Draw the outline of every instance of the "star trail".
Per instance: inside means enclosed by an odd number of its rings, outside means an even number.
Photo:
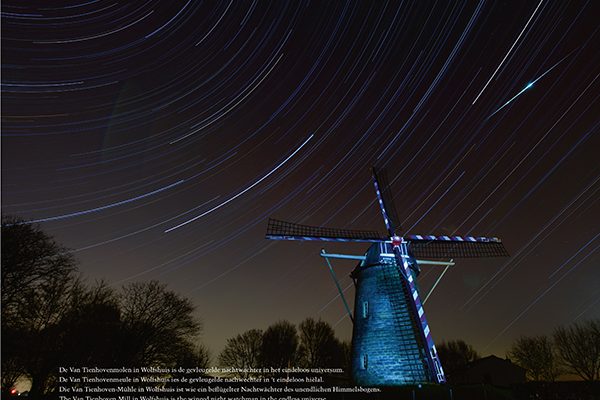
[[[284,319],[296,323],[311,315],[330,322],[341,338],[350,339],[351,325],[319,250],[362,254],[367,248],[357,245],[270,242],[264,239],[268,217],[346,229],[384,231],[369,172],[374,163],[387,169],[401,225],[407,229],[400,233],[500,237],[511,255],[508,259],[460,260],[437,282],[444,268],[424,265],[419,284],[426,292],[437,285],[425,307],[436,341],[462,338],[483,352],[502,356],[515,337],[550,333],[558,325],[599,316],[600,208],[599,6],[592,1],[487,2],[388,1],[384,2],[234,1],[96,1],[21,2],[8,0],[2,3],[2,212],[37,224],[73,251],[87,280],[104,278],[116,287],[127,281],[158,279],[193,300],[204,325],[203,340],[217,355],[228,337]],[[353,302],[352,262],[336,260],[332,265],[349,302]]]

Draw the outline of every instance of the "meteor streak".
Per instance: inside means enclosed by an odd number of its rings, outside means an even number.
[[[496,74],[500,69],[519,40],[525,31],[540,7],[544,0],[541,0],[530,17],[522,30],[500,63],[492,75],[481,90],[472,103],[473,106],[478,99],[485,90],[489,84]]]
[[[520,91],[503,105],[499,108],[486,119],[486,120],[490,118],[504,108],[519,96],[526,91],[534,86],[534,84],[547,74],[563,61],[568,55],[567,55],[560,60],[556,63],[544,73],[534,80],[530,82]]]

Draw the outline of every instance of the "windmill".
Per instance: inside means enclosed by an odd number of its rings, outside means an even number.
[[[420,269],[419,264],[437,264],[446,266],[435,287],[455,258],[490,257],[509,256],[500,239],[493,237],[418,235],[402,234],[385,175],[373,167],[373,180],[378,201],[387,231],[387,237],[377,232],[317,227],[269,219],[266,238],[273,240],[356,242],[372,243],[365,255],[330,254],[322,250],[320,255],[326,259],[345,306],[353,322],[352,351],[352,376],[356,384],[368,386],[401,385],[423,383],[445,383],[445,376],[432,337],[416,282]],[[361,261],[351,274],[356,288],[354,311],[352,315],[329,262],[330,258],[351,259]],[[416,258],[450,259],[450,262],[423,260]]]

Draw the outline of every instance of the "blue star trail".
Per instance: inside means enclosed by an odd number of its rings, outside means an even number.
[[[179,181],[171,184],[159,189],[125,200],[94,208],[70,213],[61,215],[42,218],[24,221],[25,224],[30,224],[42,222],[46,222],[81,216],[105,210],[111,208],[134,202],[139,200],[156,194],[172,188],[183,183],[184,179]]]
[[[179,224],[164,231],[167,233],[186,225],[199,219],[209,214],[226,205],[244,194],[253,188],[258,185],[267,178],[274,173],[285,164],[308,143],[314,136],[312,133],[302,144],[287,157],[270,171],[259,179],[238,193],[224,201],[197,216]]]
[[[412,233],[438,232],[449,236],[499,236],[511,255],[511,259],[465,260],[448,270],[426,303],[426,315],[437,340],[463,339],[484,351],[501,355],[518,336],[548,333],[561,324],[600,317],[597,299],[600,285],[598,241],[600,208],[599,121],[600,66],[598,8],[596,2],[428,2],[413,0],[394,2],[224,1],[138,2],[72,1],[55,3],[7,0],[2,3],[2,213],[38,225],[75,253],[85,278],[104,279],[116,288],[122,282],[158,279],[191,298],[205,327],[204,342],[217,354],[230,336],[250,328],[263,328],[283,317],[295,323],[311,316],[336,324],[337,336],[349,340],[352,327],[316,243],[269,243],[263,238],[269,215],[302,224],[380,231],[385,230],[374,203],[370,167],[376,164],[387,169],[400,223]],[[355,296],[349,275],[356,264],[337,260],[333,265],[350,304]],[[426,293],[435,283],[441,270],[424,267],[418,283]],[[366,249],[358,245],[347,253],[362,254]],[[336,244],[326,245],[327,252],[337,251]]]

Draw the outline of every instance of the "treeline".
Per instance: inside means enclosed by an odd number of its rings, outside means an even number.
[[[158,282],[130,283],[117,290],[102,282],[87,285],[78,275],[76,262],[70,253],[37,227],[12,218],[3,217],[1,234],[2,258],[1,280],[2,394],[6,395],[19,379],[25,377],[31,381],[30,395],[36,398],[56,390],[58,367],[63,366],[136,367],[140,366],[189,367],[208,367],[209,357],[207,349],[197,343],[202,324],[193,315],[194,307],[190,300],[170,290]]]
[[[339,341],[335,336],[333,328],[326,322],[309,318],[303,321],[298,325],[298,329],[288,321],[280,321],[268,327],[264,332],[257,329],[252,329],[228,339],[226,346],[218,357],[218,364],[223,367],[231,367],[241,370],[237,375],[245,376],[252,375],[252,373],[243,371],[269,367],[278,368],[288,368],[292,367],[307,368],[341,368],[349,372],[350,358],[350,343]]]
[[[436,346],[437,353],[449,383],[453,383],[453,376],[462,369],[466,367],[470,363],[480,358],[481,358],[480,354],[469,344],[462,340],[452,340],[454,341],[442,342]]]
[[[584,381],[600,381],[600,320],[588,320],[581,322],[576,322],[568,326],[557,327],[551,336],[542,335],[538,336],[523,336],[515,340],[506,355],[507,359],[524,369],[528,380],[536,382],[555,382],[558,377],[572,375]],[[453,383],[454,376],[466,368],[468,364],[482,358],[472,346],[461,340],[456,340],[442,343],[437,348],[439,357],[449,382]]]
[[[600,381],[600,320],[588,320],[557,328],[551,336],[542,335],[538,336],[523,336],[516,340],[507,354],[512,361],[526,370],[528,379],[535,381],[542,381],[553,382],[560,376],[566,374],[575,375],[585,381]]]
[[[79,277],[77,264],[71,253],[36,226],[14,218],[2,217],[1,319],[2,350],[1,365],[2,371],[1,382],[2,394],[6,395],[19,379],[25,378],[31,381],[30,395],[35,397],[56,391],[59,366],[128,367],[152,366],[168,368],[181,367],[207,368],[211,361],[209,350],[199,342],[202,325],[194,315],[194,306],[190,300],[170,290],[160,282],[129,283],[116,290],[103,282],[88,284]],[[308,318],[296,326],[287,321],[280,321],[270,326],[264,331],[253,329],[229,339],[224,350],[216,358],[220,366],[242,369],[265,367],[319,367],[346,368],[349,362],[350,345],[337,340],[329,323]]]

